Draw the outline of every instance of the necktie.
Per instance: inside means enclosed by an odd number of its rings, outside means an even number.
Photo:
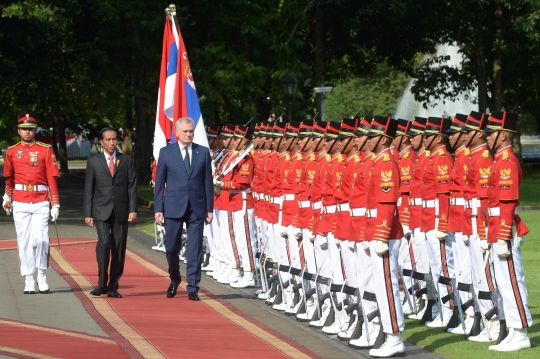
[[[114,177],[114,158],[115,157],[111,156],[109,158],[109,169],[112,177],[113,175]]]
[[[189,148],[185,147],[185,152],[184,161],[186,169],[189,175],[190,169],[190,158],[189,154],[188,149]]]

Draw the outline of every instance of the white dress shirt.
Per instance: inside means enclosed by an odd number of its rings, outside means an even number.
[[[110,155],[104,151],[103,152],[103,153],[105,157],[107,162],[107,166],[109,166],[109,159]],[[116,151],[115,151],[112,156],[113,156],[113,164],[115,163],[116,159]]]

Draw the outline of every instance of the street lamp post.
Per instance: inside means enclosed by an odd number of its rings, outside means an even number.
[[[292,116],[292,110],[293,100],[295,96],[298,81],[293,75],[291,71],[284,79],[283,77],[282,83],[285,94],[288,101],[288,113],[287,117],[288,123],[292,121],[293,114]]]
[[[321,87],[316,87],[314,88],[314,92],[317,94],[321,94],[321,109],[320,107],[321,119],[323,121],[325,121],[325,115],[324,104],[325,94],[332,91],[333,87],[329,86],[323,87],[325,86]]]

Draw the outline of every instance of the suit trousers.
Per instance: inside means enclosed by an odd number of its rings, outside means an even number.
[[[95,221],[96,228],[98,237],[98,241],[96,245],[96,256],[98,264],[98,287],[106,288],[110,291],[118,289],[118,283],[123,273],[127,240],[128,228],[128,222],[119,222],[113,210],[110,216],[106,221]],[[110,265],[110,273],[109,270],[109,263]]]
[[[187,236],[186,267],[187,291],[191,293],[196,293],[199,289],[199,285],[201,278],[202,250],[203,234],[205,222],[205,218],[198,218],[193,214],[192,205],[188,203],[186,211],[183,217],[177,218],[166,217],[164,222],[166,232],[164,241],[169,269],[170,280],[174,283],[181,283],[179,254],[182,244],[182,232],[184,224],[186,224]]]

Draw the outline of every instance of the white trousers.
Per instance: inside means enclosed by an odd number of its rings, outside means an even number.
[[[501,259],[497,254],[498,243],[493,243],[492,248],[494,255],[494,269],[497,286],[502,299],[502,305],[504,312],[504,317],[509,328],[526,328],[531,326],[533,322],[531,314],[528,305],[528,295],[525,283],[525,279],[523,267],[521,250],[520,249],[523,239],[522,237],[518,237],[519,244],[519,248],[514,248],[514,238],[508,243],[512,248],[510,257]]]
[[[332,273],[332,283],[334,284],[343,285],[346,274],[344,272],[345,268],[343,263],[342,258],[341,248],[337,246],[335,238],[333,234],[330,231],[327,235],[328,247],[331,271]],[[345,296],[343,293],[338,292],[336,295],[338,301],[342,301]]]
[[[356,256],[355,252],[350,250],[352,249],[349,246],[349,241],[342,239],[340,239],[341,253],[346,275],[347,283],[350,286],[356,288],[358,287]]]
[[[456,280],[458,283],[471,284],[471,268],[469,248],[465,244],[463,241],[463,236],[461,232],[449,232],[449,238],[451,241],[454,266],[454,271]],[[462,304],[469,300],[471,294],[463,291],[459,291],[460,299]],[[469,315],[474,315],[474,307],[472,306],[467,309],[466,313]]]
[[[302,229],[302,233],[303,235],[302,239],[304,255],[305,262],[307,269],[307,273],[315,274],[317,270],[314,249],[314,245],[309,239],[311,236],[311,231],[308,229]]]
[[[377,302],[364,299],[364,292],[375,293],[374,284],[374,272],[373,272],[371,256],[364,250],[361,242],[355,242],[355,253],[357,260],[356,264],[357,272],[358,286],[362,302],[362,306],[366,316],[377,309]]]
[[[48,269],[49,241],[48,231],[49,201],[34,203],[14,202],[13,203],[13,214],[17,235],[17,240],[20,263],[21,276],[31,275],[35,272],[36,268],[44,270]]]
[[[420,231],[420,228],[411,229],[411,238],[413,250],[415,258],[415,265],[414,272],[417,273],[428,274],[430,269],[429,264],[429,255],[426,241],[426,237],[424,232]],[[419,284],[422,289],[426,286],[426,282],[423,280],[419,280]]]
[[[236,252],[236,258],[231,241],[231,234],[232,226],[231,224],[232,218],[229,218],[229,211],[225,210],[219,210],[219,221],[221,246],[222,250],[222,254],[225,263],[229,266],[233,268],[239,268],[239,258],[237,258],[238,254]]]
[[[389,249],[388,252],[381,256],[375,253],[375,245],[376,241],[370,241],[370,252],[373,274],[373,281],[378,284],[374,287],[380,314],[381,324],[385,333],[397,333],[403,331],[405,326],[398,281],[398,258],[401,239],[388,240]]]
[[[253,215],[253,209],[248,209],[245,211],[241,210],[235,211],[229,213],[229,225],[232,225],[231,240],[236,268],[242,267],[245,271],[253,271],[255,267],[256,242],[256,237],[254,220]]]
[[[446,240],[442,241],[437,238],[435,230],[425,231],[426,243],[428,251],[433,283],[441,298],[445,297],[448,293],[448,289],[447,285],[439,284],[439,280],[440,276],[451,278],[451,276],[446,265],[450,259],[447,257]],[[444,304],[440,303],[446,307],[450,307],[450,301],[448,301]]]
[[[471,262],[471,267],[472,271],[471,274],[473,286],[476,293],[480,291],[488,292],[496,289],[492,274],[489,258],[484,268],[484,262],[485,258],[480,245],[480,238],[476,235],[469,235],[469,247]],[[481,312],[485,313],[493,307],[493,301],[480,299],[478,300]],[[484,254],[489,256],[489,253]]]
[[[272,258],[281,265],[290,265],[289,251],[288,251],[286,238],[281,236],[281,227],[280,223],[270,224],[272,230],[273,238],[270,238],[270,241],[273,241],[275,250],[276,252],[276,256]],[[284,283],[290,279],[290,274],[286,272],[280,272],[280,275]]]
[[[215,251],[211,253],[215,258],[221,262],[225,262],[226,258],[224,254],[225,250],[223,243],[224,241],[222,232],[221,219],[221,213],[224,210],[214,209],[214,218],[211,224],[212,228],[214,247]]]

